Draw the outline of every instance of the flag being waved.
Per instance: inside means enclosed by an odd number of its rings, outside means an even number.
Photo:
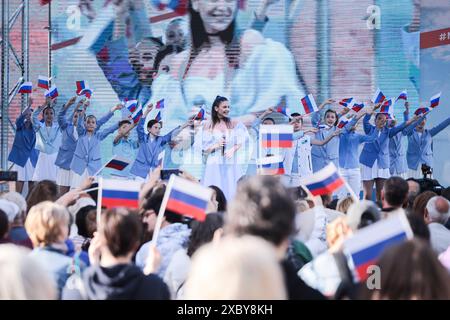
[[[80,80],[82,81],[76,81],[76,89],[77,87],[76,91],[77,95],[81,95],[81,93],[83,90],[87,88],[87,86],[84,80]]]
[[[405,90],[403,90],[397,98],[396,101],[401,100],[405,100],[406,102],[407,98],[407,91]]]
[[[139,107],[131,116],[131,118],[133,122],[134,123],[138,123],[142,117],[143,116],[143,112],[142,107]]]
[[[380,89],[377,89],[377,90],[374,95],[372,99],[372,102],[375,104],[377,104],[384,101],[386,98],[384,94],[382,93]]]
[[[349,122],[349,120],[347,118],[343,117],[342,117],[337,126],[340,129],[344,128]]]
[[[301,179],[300,184],[305,186],[314,196],[332,193],[340,188],[345,185],[344,179],[340,176],[336,167],[331,161],[327,166],[311,175]]]
[[[18,92],[22,94],[28,94],[32,93],[32,82],[24,82],[20,87]]]
[[[138,106],[138,101],[136,100],[128,100],[127,102],[126,100],[125,106],[128,110],[129,111],[131,112],[129,113],[133,113],[137,110]]]
[[[118,207],[135,208],[139,208],[139,193],[142,183],[138,181],[130,180],[104,179],[100,177],[99,180],[99,200],[98,206],[103,207],[109,208]]]
[[[282,156],[278,155],[276,156],[267,156],[258,160],[258,168],[257,170],[258,174],[263,175],[281,175],[285,174],[285,172],[283,160]]]
[[[160,99],[162,100],[159,100],[156,104],[155,108],[158,109],[163,109],[164,107],[164,99]]]
[[[312,94],[308,94],[308,95],[302,98],[301,101],[305,111],[305,114],[308,114],[319,111],[318,107],[317,107],[316,103]]]
[[[260,140],[263,148],[291,148],[293,144],[293,126],[289,125],[260,125]]]
[[[380,109],[380,113],[392,113],[390,112],[390,108],[392,105],[392,99],[388,99],[390,100],[386,100],[382,105]]]
[[[347,98],[343,99],[339,102],[339,104],[345,107],[349,107],[347,106],[352,102],[353,98],[352,96],[351,98]]]
[[[49,90],[46,91],[45,96],[45,97],[49,97],[53,99],[54,99],[59,96],[59,94],[57,90],[56,86],[52,86]]]
[[[376,265],[378,259],[385,249],[391,246],[413,238],[413,233],[406,217],[404,213],[398,213],[367,227],[360,230],[344,242],[343,249],[344,254],[347,256],[350,268],[354,273],[354,277],[356,281],[365,281],[370,274],[367,269],[372,265]]]
[[[185,216],[201,221],[204,221],[206,217],[206,211],[208,203],[211,199],[212,191],[211,189],[185,179],[179,177],[171,174],[164,197],[162,206],[166,205],[165,209],[176,213]]]
[[[356,101],[352,104],[354,105],[350,108],[355,112],[358,112],[363,109],[365,105],[363,104],[365,103],[357,103]]]
[[[130,163],[130,162],[128,159],[122,158],[116,155],[105,165],[106,168],[110,168],[115,169],[121,171],[125,169]]]
[[[44,89],[48,90],[50,87],[50,78],[43,76],[39,75],[38,78],[38,87]]]
[[[441,93],[440,91],[439,93],[435,95],[430,98],[430,108],[432,108],[432,109],[438,106],[439,104]]]

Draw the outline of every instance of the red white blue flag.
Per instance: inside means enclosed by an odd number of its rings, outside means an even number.
[[[301,101],[305,111],[305,114],[308,114],[319,111],[317,106],[316,103],[312,94],[308,94],[308,95],[302,98]]]
[[[32,82],[24,82],[20,87],[18,92],[22,94],[28,94],[32,93]]]
[[[340,176],[336,167],[331,161],[327,166],[311,175],[301,179],[300,184],[305,186],[314,196],[332,193],[340,188],[345,185],[344,179]]]
[[[50,79],[47,77],[39,75],[38,78],[38,87],[44,89],[48,90],[50,87]]]
[[[372,102],[375,104],[377,104],[384,101],[386,98],[384,94],[382,93],[380,89],[377,89],[377,90],[374,95],[372,99]]]
[[[435,95],[430,98],[430,108],[432,108],[432,109],[438,106],[439,104],[441,93],[439,93]]]

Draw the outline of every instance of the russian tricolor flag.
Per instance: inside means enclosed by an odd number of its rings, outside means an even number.
[[[45,96],[46,97],[51,97],[53,99],[59,96],[57,89],[57,87],[56,86],[52,86],[49,90],[46,91]]]
[[[126,101],[125,107],[129,110],[128,111],[133,114],[137,109],[138,107],[138,101],[136,100],[130,100]]]
[[[121,171],[125,169],[130,163],[129,160],[123,158],[117,157],[119,156],[114,156],[105,166],[106,168],[110,168],[115,169]]]
[[[204,120],[205,118],[205,109],[204,111],[203,107],[201,107],[199,112],[197,114],[195,118],[195,120]]]
[[[349,107],[347,106],[352,102],[353,98],[351,97],[352,98],[348,98],[342,99],[339,103],[339,104],[345,107]]]
[[[156,121],[160,122],[162,118],[161,115],[161,111],[159,111],[156,116],[155,119]]]
[[[317,106],[316,103],[312,94],[308,94],[308,95],[302,98],[301,101],[305,111],[305,114],[308,114],[319,111]]]
[[[425,114],[425,113],[429,112],[430,109],[428,108],[420,107],[422,108],[418,108],[415,112],[414,114],[417,115]]]
[[[360,103],[354,102],[352,108],[351,108],[354,112],[358,112],[363,109],[365,105],[363,104],[365,103]]]
[[[159,109],[163,109],[164,107],[164,99],[162,99],[156,103],[156,107],[154,108]]]
[[[133,121],[133,123],[135,123],[139,122],[143,115],[143,112],[142,107],[139,107],[131,116],[131,117]]]
[[[349,122],[349,120],[345,118],[343,119],[341,119],[338,124],[337,127],[340,129],[344,128]]]
[[[22,94],[28,94],[32,93],[32,82],[24,82],[20,87],[18,92]]]
[[[259,161],[258,162],[258,174],[263,175],[281,175],[285,174],[283,159],[281,156],[268,156],[257,160]]]
[[[327,166],[311,175],[301,179],[300,184],[305,186],[314,196],[332,193],[340,188],[345,185],[345,181],[339,174],[335,165],[331,161]]]
[[[76,91],[77,95],[81,95],[81,93],[83,90],[87,88],[87,86],[84,80],[80,80],[82,81],[76,81],[76,89],[77,87]]]
[[[378,259],[387,248],[393,245],[398,244],[413,238],[413,233],[406,217],[404,213],[398,213],[376,223],[359,230],[352,236],[344,242],[343,251],[349,261],[350,267],[354,272],[354,277],[356,281],[365,281],[369,275],[367,272],[368,267],[376,264]]]
[[[400,94],[396,100],[396,101],[401,100],[405,100],[406,102],[407,98],[407,91],[405,90],[403,90]]]
[[[181,215],[189,217],[200,221],[204,221],[206,217],[206,212],[207,206],[212,194],[212,190],[199,184],[187,180],[171,174],[164,198],[166,201],[166,209]]]
[[[377,90],[374,95],[372,99],[372,102],[375,104],[377,104],[385,100],[386,98],[384,94],[379,90],[381,89],[377,89]]]
[[[392,104],[392,99],[388,99],[390,100],[386,100],[382,105],[380,109],[380,113],[390,113],[390,108]]]
[[[260,140],[263,148],[291,148],[293,144],[293,127],[290,125],[260,125]]]
[[[79,95],[83,95],[87,97],[89,99],[90,99],[93,93],[93,91],[91,89],[87,88],[86,88],[82,90]]]
[[[430,108],[434,108],[438,106],[439,104],[441,93],[441,92],[435,95],[430,98]]]
[[[124,180],[104,179],[100,178],[99,181],[99,185],[101,201],[98,205],[108,208],[118,207],[137,208],[139,207],[139,193],[141,186],[141,182],[132,180]]]
[[[48,90],[50,87],[50,79],[47,77],[39,75],[38,78],[38,87]]]

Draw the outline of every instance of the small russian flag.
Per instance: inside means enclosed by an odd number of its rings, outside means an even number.
[[[347,106],[352,102],[353,98],[352,96],[351,98],[347,98],[343,99],[339,102],[339,104],[345,107],[349,107]]]
[[[441,93],[440,91],[439,93],[435,95],[430,98],[430,108],[434,108],[438,106],[439,104]]]
[[[286,106],[282,106],[280,105],[278,106],[277,106],[275,110],[276,110],[276,112],[280,113],[286,116],[287,116],[287,110]]]
[[[260,125],[260,139],[263,148],[291,148],[293,144],[293,127],[290,125]]]
[[[139,122],[143,115],[143,112],[142,107],[139,107],[131,116],[131,117],[133,121],[133,123],[135,123]]]
[[[352,108],[351,108],[354,112],[358,112],[363,109],[365,105],[363,104],[365,103],[360,103],[354,102]]]
[[[419,115],[427,113],[430,109],[428,108],[420,107],[422,108],[418,108],[415,112],[414,114],[417,115]]]
[[[207,206],[212,194],[212,190],[199,184],[187,180],[171,174],[164,198],[166,201],[166,209],[181,215],[193,218],[200,221],[204,221],[206,217],[206,212]]]
[[[51,97],[53,99],[59,96],[57,89],[57,87],[56,86],[52,86],[49,90],[46,91],[45,96],[46,97]]]
[[[105,167],[115,169],[121,171],[127,167],[130,163],[127,159],[121,158],[117,156],[114,156],[105,166]]]
[[[195,118],[195,120],[204,120],[205,118],[205,109],[204,111],[203,107],[201,107],[199,112],[198,113]]]
[[[163,150],[163,151],[159,153],[158,157],[157,161],[158,159],[158,166],[161,166],[161,170],[163,167],[163,165],[165,157],[165,150]]]
[[[50,79],[47,77],[39,75],[38,78],[38,87],[48,90],[50,87]]]
[[[77,87],[76,91],[77,95],[81,95],[81,93],[86,87],[87,89],[87,85],[86,85],[84,80],[80,80],[82,81],[76,81],[76,89]]]
[[[380,113],[390,113],[390,108],[392,105],[392,99],[389,99],[385,101],[382,105],[380,109]]]
[[[159,111],[156,116],[155,119],[156,121],[160,122],[162,118],[161,115],[161,111]]]
[[[24,82],[20,87],[18,92],[24,94],[28,94],[32,93],[32,82]]]
[[[377,90],[374,95],[372,99],[372,102],[375,104],[377,104],[385,100],[386,98],[384,94],[379,90],[381,89],[377,89]]]
[[[123,180],[105,179],[101,179],[100,184],[101,202],[101,206],[108,208],[118,207],[137,208],[139,207],[139,193],[141,186],[141,182],[132,180]]]
[[[156,104],[156,107],[154,108],[159,109],[163,109],[164,107],[164,99],[159,100]]]
[[[83,95],[87,97],[89,99],[90,99],[93,93],[93,91],[91,89],[87,88],[86,88],[82,90],[79,95]]]
[[[329,125],[325,124],[321,124],[319,123],[317,127],[319,128],[317,129],[330,129],[331,127]]]
[[[337,127],[337,128],[341,129],[345,127],[349,122],[349,120],[345,118],[343,119],[341,119],[338,124]]]
[[[301,179],[300,184],[305,186],[314,196],[331,193],[338,189],[342,187],[345,183],[344,179],[340,176],[335,165],[331,161],[327,166],[311,175]]]
[[[305,111],[305,114],[308,114],[319,111],[317,106],[316,103],[312,94],[308,94],[308,95],[302,98],[301,101]]]
[[[125,107],[133,114],[137,109],[138,107],[138,101],[136,100],[130,100],[126,101]]]
[[[400,213],[391,216],[374,224],[359,230],[352,236],[348,239],[344,241],[343,252],[348,258],[350,269],[353,270],[355,281],[365,281],[369,275],[368,271],[368,267],[376,264],[378,259],[385,250],[393,245],[398,244],[413,238],[413,233],[406,217],[404,213]]]
[[[400,94],[396,100],[396,101],[401,100],[405,100],[406,102],[407,98],[407,91],[405,90],[403,90]]]
[[[258,162],[258,174],[263,175],[281,175],[285,174],[283,159],[281,156],[268,156],[257,160],[259,161]]]

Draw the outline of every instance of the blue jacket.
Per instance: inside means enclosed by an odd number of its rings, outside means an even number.
[[[8,160],[22,167],[24,167],[29,158],[33,166],[35,166],[37,162],[39,151],[35,149],[36,138],[36,134],[35,130],[31,124],[28,128],[25,125],[25,117],[22,113],[16,120],[16,132],[11,150],[9,155]]]
[[[144,127],[145,120],[146,119],[142,118],[139,123],[137,127],[137,131],[139,140],[139,148],[137,156],[130,171],[130,173],[143,178],[146,178],[151,168],[156,168],[158,164],[158,156],[160,152],[162,152],[164,145],[171,141],[172,137],[178,134],[180,130],[180,126],[176,128],[167,134],[163,136],[158,136],[152,142],[150,138],[150,134],[145,134]]]
[[[447,127],[450,123],[450,117],[445,120],[436,126],[431,129],[425,129],[420,137],[419,134],[415,129],[416,123],[415,123],[408,127],[407,134],[408,138],[407,159],[408,168],[412,170],[417,170],[421,163],[425,164],[433,168],[433,161],[432,138],[434,136]],[[421,117],[415,122],[419,123],[424,119]]]
[[[339,167],[345,169],[352,169],[359,168],[358,155],[358,148],[361,143],[367,143],[375,141],[377,138],[377,131],[373,130],[371,135],[365,135],[359,134],[354,131],[349,129],[355,125],[357,121],[354,119],[352,119],[349,124],[345,126],[340,136],[339,151]]]
[[[313,172],[316,172],[323,168],[331,162],[333,162],[339,168],[339,151],[340,137],[335,137],[328,143],[322,146],[313,145],[311,150],[312,160]],[[334,126],[329,129],[320,129],[315,135],[315,139],[320,140],[324,140],[330,135],[336,131],[336,126]],[[313,127],[317,127],[319,123],[322,116],[322,112],[315,112],[312,116],[311,120]]]
[[[77,108],[76,106],[69,119],[66,118],[66,112],[68,111],[62,108],[58,115],[58,121],[62,134],[62,140],[55,163],[55,165],[61,168],[66,170],[70,170],[72,160],[77,144],[77,140],[74,135],[74,130],[76,130],[72,120]],[[114,115],[111,113],[109,113],[97,121],[97,130],[110,119]]]
[[[371,117],[371,113],[364,116],[363,124],[364,132],[368,135],[373,134],[374,129],[380,134],[375,141],[365,144],[359,158],[360,163],[368,167],[372,168],[376,160],[377,161],[378,167],[382,169],[389,168],[390,164],[389,153],[389,139],[405,128],[406,124],[405,122],[395,127],[391,128],[385,127],[380,131],[373,125],[369,123]]]
[[[118,129],[118,123],[116,123],[110,127],[101,131],[97,131],[89,138],[83,125],[81,119],[79,119],[77,130],[79,137],[73,157],[71,162],[70,169],[81,176],[87,167],[89,175],[95,174],[101,168],[101,157],[100,142],[113,132]]]
[[[38,120],[38,117],[41,111],[38,107],[32,114],[32,121],[34,129],[37,133],[36,134],[36,148],[41,152],[48,154],[53,154],[57,153],[59,148],[61,144],[61,139],[60,128],[57,123],[53,122],[51,127],[47,127],[45,123]]]

